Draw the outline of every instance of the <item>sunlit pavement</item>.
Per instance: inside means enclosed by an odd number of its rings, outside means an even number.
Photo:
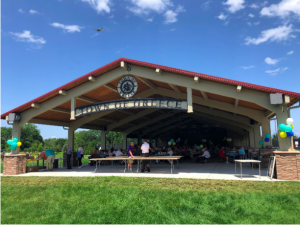
[[[126,170],[124,174],[125,165],[101,165],[101,172],[99,166],[95,173],[95,166],[91,166],[88,164],[84,164],[81,168],[73,167],[72,169],[60,168],[53,171],[45,171],[41,169],[37,172],[32,172],[15,176],[22,177],[34,176],[51,177],[84,177],[107,176],[139,177],[168,178],[181,178],[204,179],[229,180],[239,180],[262,181],[271,181],[271,179],[267,177],[267,168],[261,168],[261,178],[259,178],[259,168],[253,168],[253,176],[252,173],[252,168],[249,163],[243,163],[242,170],[243,175],[241,180],[241,173],[239,164],[236,165],[236,176],[235,173],[235,165],[231,163],[230,164],[222,163],[208,163],[204,164],[186,163],[179,163],[178,168],[175,162],[173,173],[171,174],[171,164],[156,164],[152,162],[151,167],[151,172],[137,173],[137,165],[133,165],[133,172]],[[276,182],[276,179],[272,180]]]

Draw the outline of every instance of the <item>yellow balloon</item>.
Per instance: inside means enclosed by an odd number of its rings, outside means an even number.
[[[292,124],[289,125],[292,127],[293,130],[294,126],[293,124]]]
[[[282,138],[286,138],[287,136],[286,132],[282,131],[281,133],[280,131],[280,137]]]
[[[200,145],[200,148],[203,148],[203,145]]]
[[[173,142],[173,145],[176,145],[176,142]]]
[[[21,146],[23,144],[21,142],[17,142],[17,146]]]

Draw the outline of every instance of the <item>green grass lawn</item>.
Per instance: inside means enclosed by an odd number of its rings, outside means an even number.
[[[299,214],[300,204],[300,182],[262,182],[240,181],[206,180],[179,179],[141,178],[107,177],[57,178],[41,177],[1,177],[1,223],[10,224],[31,223],[40,224],[75,224],[111,223],[115,224],[124,223],[130,224],[138,223],[167,224],[180,223],[184,224],[213,223],[221,224],[232,223],[253,223],[300,224]]]

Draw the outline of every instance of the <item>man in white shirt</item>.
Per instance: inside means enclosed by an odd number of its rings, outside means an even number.
[[[77,168],[81,168],[82,164],[82,158],[84,158],[84,151],[82,147],[80,146],[82,145],[78,145],[78,152],[79,152],[78,156],[78,160],[79,164],[78,163],[79,167]],[[80,153],[81,157],[79,159],[79,155]]]
[[[170,156],[174,155],[173,154],[173,152],[171,148],[168,148],[168,152],[167,152],[169,155]]]
[[[205,163],[207,161],[205,160],[211,157],[209,151],[205,148],[202,156],[201,156],[196,159],[196,163],[198,163],[198,159],[200,159],[201,163]]]
[[[150,145],[145,141],[147,140],[143,139],[143,143],[141,147],[142,153],[142,157],[149,157],[149,153]],[[144,172],[145,170],[145,164],[147,164],[147,171],[150,172],[150,168],[149,161],[147,160],[142,160],[142,163],[141,172]]]
[[[115,153],[114,153],[116,157],[118,157],[123,154],[120,150],[119,148]]]

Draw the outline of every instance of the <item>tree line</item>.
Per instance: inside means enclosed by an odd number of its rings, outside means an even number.
[[[66,151],[67,138],[55,138],[43,139],[37,126],[28,122],[27,124],[23,125],[21,129],[21,136],[20,141],[22,142],[22,146],[20,147],[20,151],[27,152],[40,152],[47,149],[51,149],[56,152]],[[74,132],[74,151],[77,151],[77,146],[80,145],[84,148],[85,154],[89,154],[93,151],[95,147],[99,147],[101,144],[101,131],[93,130],[82,130]],[[9,145],[5,142],[12,138],[12,127],[1,127],[1,149],[5,149],[7,153],[11,151]],[[109,144],[114,143],[112,144],[122,143],[123,139],[122,133],[118,132],[108,132],[106,135],[106,143]]]

